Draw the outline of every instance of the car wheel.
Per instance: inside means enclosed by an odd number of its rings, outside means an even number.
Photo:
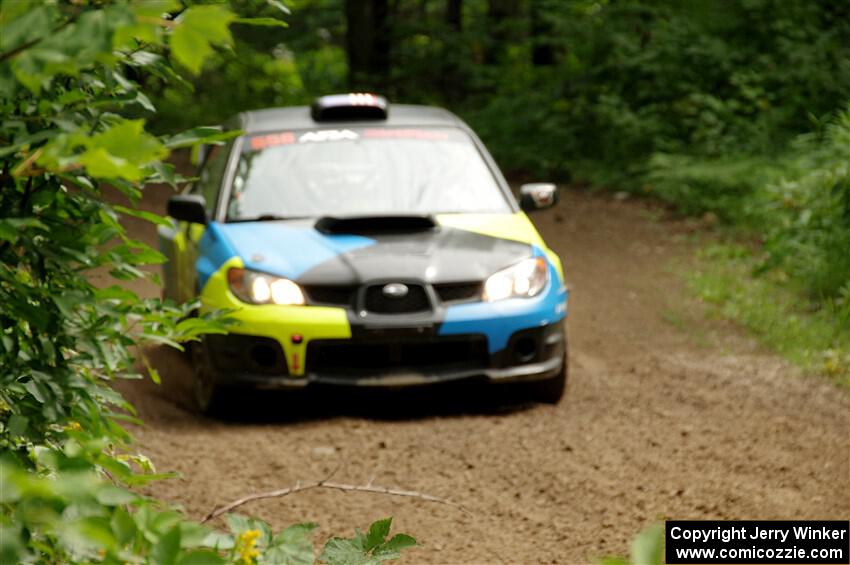
[[[566,368],[563,368],[557,376],[541,381],[533,383],[531,392],[533,400],[547,404],[558,404],[562,398],[566,387]]]
[[[530,383],[531,387],[531,395],[534,400],[542,403],[555,405],[558,404],[563,397],[566,388],[568,373],[568,350],[566,338],[565,337],[563,361],[562,367],[559,373],[554,377],[541,381]]]
[[[201,414],[211,416],[226,416],[226,405],[229,395],[229,389],[216,382],[215,376],[209,365],[204,343],[204,341],[192,344],[190,352],[193,368],[193,394],[196,407]]]

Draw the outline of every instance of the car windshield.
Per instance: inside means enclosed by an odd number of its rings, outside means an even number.
[[[512,211],[508,201],[469,135],[457,128],[349,128],[277,132],[252,135],[245,138],[228,205],[228,220],[235,221],[266,217],[294,218],[330,216],[428,215],[442,213],[483,213]]]

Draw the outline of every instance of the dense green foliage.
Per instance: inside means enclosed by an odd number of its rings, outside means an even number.
[[[556,174],[600,180],[607,176],[631,184],[631,176],[654,152],[715,155],[772,153],[834,112],[850,95],[850,8],[843,2],[806,2],[759,0],[720,3],[709,0],[689,2],[629,0],[615,2],[590,0],[463,0],[459,28],[446,17],[448,1],[407,1],[393,2],[383,24],[390,46],[388,76],[375,81],[393,100],[445,104],[474,123],[505,169],[537,174]],[[234,51],[212,63],[196,82],[194,99],[210,122],[219,122],[238,109],[298,102],[346,85],[346,3],[342,0],[301,0],[293,3],[293,30],[237,31]],[[273,53],[276,66],[263,69],[253,63],[257,53]],[[535,62],[535,50],[546,48],[549,57]],[[353,30],[354,37],[366,36],[365,30]]]
[[[837,114],[820,132],[799,136],[774,159],[758,156],[730,156],[718,159],[707,159],[696,156],[656,155],[650,164],[649,182],[658,195],[681,206],[684,211],[696,214],[711,212],[729,221],[757,230],[763,243],[764,259],[760,270],[779,269],[789,276],[811,299],[823,302],[846,299],[850,291],[850,158],[850,105],[846,110]]]
[[[158,342],[176,347],[205,333],[226,331],[225,320],[187,316],[196,307],[140,298],[120,282],[152,276],[142,267],[163,261],[161,253],[128,237],[120,219],[131,215],[157,224],[167,220],[135,208],[146,182],[184,182],[164,160],[171,149],[218,142],[225,137],[215,128],[199,128],[159,138],[145,131],[144,120],[130,118],[134,113],[156,111],[138,81],[148,74],[165,81],[180,80],[171,60],[196,73],[215,48],[231,44],[230,23],[270,26],[277,20],[242,20],[223,5],[184,7],[174,0],[59,2],[7,0],[0,5],[0,315],[0,562],[94,563],[312,563],[316,558],[309,535],[314,526],[302,523],[274,535],[267,523],[234,515],[228,517],[229,533],[217,532],[131,490],[135,485],[159,478],[147,457],[134,451],[124,422],[136,422],[133,408],[109,385],[114,378],[138,378],[135,346]],[[330,563],[374,563],[395,558],[414,541],[401,533],[388,540],[390,520],[375,522],[368,534],[330,540],[318,559]],[[128,207],[111,204],[101,183],[108,183],[132,204]],[[159,380],[155,369],[147,367],[151,378]]]
[[[745,327],[760,341],[801,367],[826,376],[841,384],[850,385],[850,326],[847,322],[847,302],[834,302],[815,308],[787,286],[781,271],[770,271],[758,277],[749,276],[759,265],[760,260],[750,247],[732,242],[708,244],[698,253],[695,270],[693,264],[682,274],[690,287],[707,306],[709,316],[731,319]]]

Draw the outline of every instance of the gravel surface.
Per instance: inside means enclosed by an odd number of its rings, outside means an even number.
[[[335,471],[334,480],[415,490],[449,499],[469,509],[469,515],[452,506],[384,495],[315,490],[283,498],[255,502],[241,509],[269,520],[276,529],[301,520],[320,523],[316,542],[366,526],[374,519],[394,515],[395,530],[413,534],[422,545],[406,554],[408,563],[584,563],[609,554],[627,554],[630,538],[645,525],[657,519],[847,519],[850,514],[850,408],[847,391],[819,378],[804,376],[729,324],[706,321],[699,303],[687,295],[671,267],[688,268],[689,234],[699,227],[686,221],[657,220],[661,211],[648,204],[569,190],[558,208],[532,216],[545,239],[563,258],[569,286],[570,383],[564,402],[555,407],[517,402],[511,390],[449,387],[393,393],[318,391],[308,395],[257,394],[238,400],[237,417],[229,422],[200,418],[190,407],[190,369],[181,354],[163,347],[146,351],[164,376],[162,386],[140,381],[120,383],[119,388],[137,407],[147,426],[134,430],[139,448],[153,459],[159,471],[178,471],[182,477],[147,486],[147,492],[181,505],[196,518],[244,494],[320,479]],[[168,193],[149,190],[143,205],[161,212]],[[137,237],[154,242],[154,229],[133,220],[128,225]],[[139,285],[141,293],[156,295],[153,285]]]

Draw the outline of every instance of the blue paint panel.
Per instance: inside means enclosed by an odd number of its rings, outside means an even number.
[[[203,266],[207,271],[207,262],[215,266],[212,272],[231,256],[239,255],[248,269],[257,270],[292,279],[296,279],[305,272],[341,254],[374,244],[372,239],[354,235],[324,235],[309,226],[289,226],[271,222],[211,223],[201,243],[202,258],[198,261],[199,277]],[[213,237],[218,235],[216,243],[205,250],[202,244],[208,235]]]
[[[488,349],[491,354],[505,348],[511,335],[516,331],[550,324],[562,320],[566,315],[567,291],[553,265],[547,260],[550,281],[546,290],[535,298],[517,298],[494,302],[479,302],[452,306],[447,309],[445,319],[439,330],[439,335],[453,335],[475,333],[484,333],[488,340]],[[546,256],[535,246],[533,256]]]
[[[199,287],[203,288],[207,281],[227,260],[236,255],[235,251],[227,239],[222,233],[223,224],[216,222],[211,222],[207,227],[198,244],[198,258],[196,262],[196,266],[198,277]]]

